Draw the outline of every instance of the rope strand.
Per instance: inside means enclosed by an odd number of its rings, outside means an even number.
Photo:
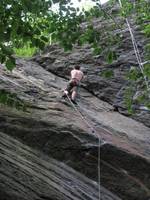
[[[70,103],[75,110],[80,116],[81,118],[92,131],[92,132],[98,139],[98,164],[97,162],[98,166],[97,169],[98,167],[98,200],[102,199],[101,198],[101,193],[100,178],[100,156],[101,158],[100,151],[100,146],[101,140],[100,142],[100,137],[97,136],[99,135],[97,135],[95,130],[91,124],[89,123],[85,117],[72,102],[69,96],[68,95],[67,93],[66,95]]]
[[[144,70],[142,61],[138,47],[137,43],[134,36],[131,26],[127,18],[125,18],[125,20],[127,24],[129,32],[131,37],[132,43],[136,57],[138,64],[144,79],[146,86],[148,91],[150,91],[149,82],[148,84],[147,78],[144,73]],[[123,6],[121,0],[118,0],[121,8],[123,8]]]

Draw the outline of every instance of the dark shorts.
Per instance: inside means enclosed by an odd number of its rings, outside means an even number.
[[[77,92],[79,85],[79,83],[75,80],[70,80],[67,86],[67,90],[70,94],[72,91],[76,91]]]

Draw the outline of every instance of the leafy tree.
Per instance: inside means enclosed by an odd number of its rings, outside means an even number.
[[[83,10],[80,13],[80,9],[73,7],[71,0],[1,0],[0,9],[0,63],[5,63],[7,68],[11,71],[15,66],[14,49],[28,45],[39,49],[43,49],[45,45],[51,42],[58,43],[67,51],[73,48],[74,44],[82,45],[86,43],[90,43],[95,55],[102,55],[110,65],[117,57],[116,52],[114,52],[113,46],[121,44],[121,34],[113,34],[116,28],[122,30],[124,22],[118,24],[115,20],[115,16],[126,17],[133,16],[137,24],[139,24],[144,35],[148,38],[150,37],[150,28],[149,24],[150,16],[150,2],[145,0],[137,0],[135,3],[129,0],[122,0],[123,7],[116,13],[109,12],[115,3],[119,2],[116,0],[111,0],[108,9],[101,6],[98,0],[91,0],[97,4],[89,10]],[[102,24],[101,30],[97,31],[93,24],[93,18],[100,18],[103,20],[107,19],[111,22],[110,26]],[[150,58],[150,43],[148,42],[145,48],[145,57],[148,61]],[[134,84],[138,84],[138,79],[141,79],[142,74],[137,73],[139,77],[135,78],[136,74],[132,72],[133,74],[129,75],[129,79],[132,77]],[[148,63],[144,68],[145,76],[150,77],[149,69],[150,67]],[[59,12],[54,12],[52,9],[52,4],[58,4],[59,8]],[[86,27],[82,27],[82,22],[86,22]],[[107,76],[111,76],[112,73],[105,72]]]
[[[15,65],[15,60],[13,56],[12,56],[14,52],[12,47],[19,45],[28,41],[32,41],[32,43],[31,44],[40,48],[43,48],[47,39],[42,35],[42,31],[45,27],[46,29],[46,24],[41,24],[42,20],[46,19],[49,15],[48,10],[51,5],[51,1],[41,0],[31,0],[33,1],[27,0],[1,0],[0,9],[0,62],[3,63],[5,62],[6,66],[9,70],[12,70]]]
[[[2,105],[8,105],[6,106],[17,108],[19,110],[26,111],[26,106],[25,102],[21,101],[23,100],[18,99],[16,94],[9,92],[5,90],[0,90],[0,103],[4,104]]]
[[[5,63],[7,68],[11,71],[15,66],[15,60],[13,56],[14,52],[14,47],[18,48],[24,46],[27,42],[32,47],[34,46],[38,48],[43,49],[45,45],[49,42],[50,38],[51,38],[53,42],[59,42],[60,45],[64,47],[65,50],[71,50],[74,43],[82,44],[87,43],[93,44],[94,50],[95,48],[95,53],[99,53],[99,47],[95,45],[100,39],[99,35],[96,31],[92,25],[92,18],[102,16],[101,10],[97,7],[90,9],[90,11],[79,12],[79,8],[74,8],[70,0],[52,0],[32,0],[34,1],[26,0],[1,0],[0,13],[0,31],[0,62]],[[59,13],[54,13],[51,9],[52,4],[56,3],[60,4],[59,5]],[[83,31],[80,23],[87,21],[89,25],[88,24],[87,30]],[[98,0],[93,0],[94,3]]]

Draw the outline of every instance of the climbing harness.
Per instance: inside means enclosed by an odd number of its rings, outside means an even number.
[[[74,109],[79,115],[84,122],[88,127],[89,128],[91,129],[92,134],[96,135],[94,136],[98,138],[98,200],[102,199],[101,198],[101,194],[100,179],[100,152],[101,154],[100,149],[100,143],[101,145],[100,137],[98,137],[98,134],[97,136],[96,131],[93,127],[88,121],[87,119],[78,109],[73,103],[67,93],[66,94],[66,95],[70,103]]]

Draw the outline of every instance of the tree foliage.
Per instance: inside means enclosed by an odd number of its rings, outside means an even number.
[[[9,92],[3,89],[4,90],[0,90],[0,103],[4,105],[8,105],[7,106],[15,108],[19,110],[26,111],[26,106],[25,102],[21,101],[23,100],[18,99],[16,94],[14,93]]]
[[[99,0],[91,0],[96,3],[94,7],[89,10],[84,10],[84,7],[81,12],[79,8],[74,7],[71,0],[1,0],[0,9],[0,63],[5,63],[8,70],[12,70],[15,66],[14,49],[22,47],[27,44],[34,48],[43,49],[45,45],[49,44],[50,42],[59,43],[66,51],[72,49],[75,44],[82,45],[88,42],[93,50],[94,55],[102,55],[110,65],[117,58],[117,54],[112,47],[121,43],[122,34],[114,34],[114,30],[118,29],[123,30],[123,23],[119,23],[115,21],[115,16],[126,17],[134,16],[136,23],[140,25],[141,31],[148,39],[150,36],[150,27],[149,23],[150,19],[150,2],[145,0],[129,1],[131,0],[122,0],[123,7],[117,13],[109,12],[109,10],[102,7]],[[111,26],[102,24],[100,30],[96,30],[93,24],[93,18],[100,18],[103,20],[111,21]],[[138,73],[132,72],[128,78],[136,84],[143,75]],[[150,45],[149,41],[145,47],[145,59],[150,60]],[[148,64],[144,66],[145,76],[150,77],[150,65]],[[58,12],[54,12],[51,7],[55,4],[58,4],[59,8]],[[108,3],[110,4],[110,9],[118,2],[117,0],[112,0]],[[110,72],[106,75],[110,76]],[[138,74],[138,77],[135,76]]]

